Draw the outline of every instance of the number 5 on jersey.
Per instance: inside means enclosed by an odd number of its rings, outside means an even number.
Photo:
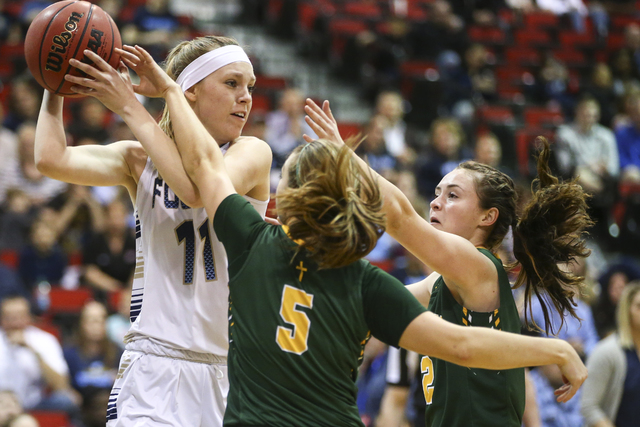
[[[280,314],[285,323],[292,326],[290,327],[277,326],[276,342],[283,351],[302,355],[308,348],[308,340],[310,325],[310,320],[306,313],[300,310],[299,307],[303,307],[311,309],[313,306],[313,295],[307,293],[299,289],[285,285],[283,291]]]

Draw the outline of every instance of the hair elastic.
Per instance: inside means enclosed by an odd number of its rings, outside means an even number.
[[[184,92],[217,70],[229,64],[236,62],[245,62],[251,64],[248,56],[240,46],[234,45],[229,45],[215,49],[204,54],[193,61],[181,72],[176,81]]]

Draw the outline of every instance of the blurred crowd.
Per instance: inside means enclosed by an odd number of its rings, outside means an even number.
[[[530,106],[556,112],[558,119],[535,129],[553,141],[555,172],[565,179],[575,179],[591,193],[591,214],[597,222],[588,240],[592,255],[566,266],[585,278],[584,292],[577,299],[581,322],[566,321],[558,335],[570,341],[587,361],[620,327],[615,314],[622,300],[627,311],[635,295],[631,290],[640,278],[640,13],[635,1],[478,0],[474,1],[350,0],[239,0],[238,24],[259,25],[276,36],[295,41],[303,58],[328,63],[334,75],[360,87],[363,105],[375,111],[365,123],[338,123],[344,134],[366,136],[356,150],[374,169],[400,187],[421,214],[427,215],[436,184],[461,161],[472,159],[501,169],[518,183],[523,203],[528,198],[533,172],[518,157],[518,129],[526,126],[523,112]],[[135,267],[135,226],[131,202],[124,191],[114,187],[91,188],[67,184],[41,176],[34,164],[35,125],[43,92],[27,71],[22,48],[28,23],[51,1],[0,1],[0,426],[37,426],[37,411],[62,411],[74,427],[104,426],[104,415],[129,322],[130,285]],[[389,350],[372,339],[361,370],[359,404],[365,423],[379,426],[418,425],[423,403],[416,355]],[[273,151],[272,181],[275,188],[285,158],[307,136],[316,137],[304,120],[305,93],[287,83],[260,86],[274,78],[263,76],[256,60],[257,85],[253,111],[244,133],[265,139]],[[142,45],[159,61],[179,41],[202,33],[197,18],[173,13],[169,0],[96,0],[117,21],[124,43]],[[499,71],[508,62],[506,46],[520,24],[543,9],[577,34],[594,36],[587,63],[577,65],[543,51],[537,60],[522,67],[515,93]],[[531,370],[527,378],[531,398],[525,421],[527,426],[557,427],[590,425],[593,413],[583,407],[580,395],[564,406],[556,403],[552,392],[563,380],[550,366]],[[65,121],[70,145],[103,144],[135,138],[123,122],[91,97],[65,100]],[[408,285],[426,277],[431,271],[386,234],[368,259]],[[508,35],[504,45],[478,42],[471,34],[476,29],[496,28]],[[74,309],[62,308],[56,294],[82,290],[84,297]],[[341,33],[335,22],[362,11],[364,25]],[[490,121],[489,107],[507,107],[508,113],[501,121]],[[544,329],[541,307],[533,305],[528,316]],[[157,117],[163,105],[145,99],[146,107]],[[513,259],[507,241],[500,255],[505,262]],[[612,26],[615,17],[629,17],[623,29]],[[416,76],[409,65],[424,64]],[[612,416],[625,409],[619,400]],[[608,41],[621,36],[615,47]]]

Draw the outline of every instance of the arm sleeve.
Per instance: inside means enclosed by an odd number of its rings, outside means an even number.
[[[404,286],[400,281],[376,267],[368,265],[362,290],[365,320],[373,336],[391,346],[398,347],[398,343],[407,326],[418,316],[426,310]]]
[[[213,228],[218,238],[224,246],[226,251],[230,266],[250,249],[258,233],[270,225],[266,224],[260,215],[247,200],[237,194],[232,194],[223,200],[216,211],[213,222]]]
[[[613,177],[618,177],[620,170],[620,163],[617,144],[616,142],[615,135],[609,130],[606,134],[606,146],[608,150],[607,163],[607,170],[609,174]]]

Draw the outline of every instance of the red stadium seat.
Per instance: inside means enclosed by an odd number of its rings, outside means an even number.
[[[510,107],[506,106],[496,105],[484,105],[477,110],[478,114],[478,118],[485,123],[506,124],[510,124],[514,123],[514,116],[512,111]]]
[[[64,289],[60,287],[54,286],[49,293],[50,305],[46,315],[65,314],[78,314],[86,303],[93,298],[93,294],[91,290],[87,288],[80,288],[72,290]]]
[[[534,12],[529,12],[523,15],[523,23],[525,27],[530,28],[557,28],[559,25],[559,18],[555,15],[548,12],[543,12],[538,11]]]
[[[580,47],[586,47],[593,46],[596,42],[594,34],[587,32],[583,33],[569,32],[561,32],[559,35],[559,42],[563,48]]]
[[[511,47],[506,49],[504,55],[506,60],[508,64],[512,65],[529,66],[539,66],[541,59],[541,55],[536,49],[527,47]]]
[[[401,75],[408,77],[424,77],[429,70],[437,71],[437,66],[435,62],[431,61],[409,60],[410,61],[405,61],[400,65],[400,69]]]
[[[541,107],[529,107],[524,110],[524,120],[527,126],[532,127],[556,127],[564,122],[564,117],[561,111],[551,110]]]
[[[570,67],[583,66],[587,65],[586,55],[582,52],[577,50],[563,49],[565,48],[553,51],[553,56],[557,59],[563,62]]]
[[[353,2],[349,2],[344,7],[344,14],[351,16],[356,16],[366,18],[382,18],[382,11],[379,5],[375,3]]]
[[[267,112],[271,110],[271,101],[269,97],[263,94],[254,94],[252,97],[252,112]]]
[[[30,413],[38,422],[40,427],[66,427],[70,426],[69,419],[65,412],[55,411],[31,411]]]
[[[367,24],[359,20],[353,19],[335,19],[330,21],[329,26],[329,31],[331,34],[348,35],[356,35],[363,31],[367,30]]]
[[[475,25],[469,27],[468,32],[469,39],[473,42],[487,44],[504,44],[506,41],[506,35],[504,31],[500,28],[496,27],[487,27]]]
[[[543,30],[539,30],[523,29],[515,32],[514,37],[514,41],[517,46],[549,46],[551,43],[551,38],[549,33]]]
[[[607,42],[607,48],[609,51],[621,49],[625,44],[625,38],[624,34],[617,34],[613,33],[608,35]]]
[[[357,123],[338,122],[338,129],[342,138],[345,139],[349,137],[358,135],[361,131],[361,125]]]
[[[6,266],[12,269],[17,269],[19,260],[19,255],[17,251],[10,249],[4,249],[0,251],[0,262]]]

